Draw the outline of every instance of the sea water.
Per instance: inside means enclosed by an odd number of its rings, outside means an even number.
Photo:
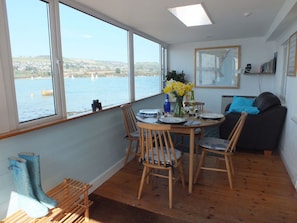
[[[102,104],[103,108],[109,107],[129,102],[128,77],[100,77],[96,78],[65,78],[64,80],[66,103],[66,110],[68,115],[70,115],[92,111],[91,105],[93,100],[98,99]],[[41,95],[43,90],[52,90],[53,88],[52,79],[41,78],[39,79],[17,79],[15,80],[19,121],[21,122],[56,114],[54,97],[52,95],[46,96]],[[141,76],[135,78],[135,98],[138,99],[143,98],[160,93],[161,91],[160,76]]]

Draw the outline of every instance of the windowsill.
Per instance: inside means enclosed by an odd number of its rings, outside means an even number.
[[[34,131],[48,127],[63,123],[86,117],[92,115],[106,111],[110,110],[111,109],[119,107],[120,106],[118,106],[110,108],[95,112],[89,113],[84,114],[79,116],[68,118],[66,118],[42,124],[38,124],[34,126],[25,127],[21,128],[8,132],[7,132],[0,134],[0,140],[3,139],[15,136],[26,133]]]

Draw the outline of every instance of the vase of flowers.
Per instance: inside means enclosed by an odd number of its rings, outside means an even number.
[[[183,116],[183,108],[182,110],[183,104],[183,96],[176,96],[176,104],[174,110],[174,116],[181,117]]]
[[[176,105],[174,111],[174,116],[178,116],[179,117],[183,116],[183,109],[182,111],[183,103],[183,97],[191,92],[192,92],[193,87],[193,83],[183,83],[172,79],[166,82],[166,86],[164,89],[164,93],[169,94],[171,94],[176,100]]]

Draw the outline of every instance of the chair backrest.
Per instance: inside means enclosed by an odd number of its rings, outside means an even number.
[[[124,123],[127,136],[127,137],[131,137],[131,133],[138,131],[136,123],[136,118],[134,112],[130,103],[127,104],[121,105],[121,108],[123,116]]]
[[[236,149],[236,145],[237,143],[242,130],[245,122],[246,120],[247,114],[246,112],[242,112],[240,117],[236,123],[230,134],[228,138],[229,142],[229,143],[225,151],[228,152],[232,152]]]
[[[144,165],[153,166],[164,167],[173,166],[177,164],[177,160],[180,156],[180,154],[176,154],[170,132],[171,126],[163,124],[162,125],[156,124],[137,122],[137,127],[138,125],[140,131],[141,149],[141,158]]]

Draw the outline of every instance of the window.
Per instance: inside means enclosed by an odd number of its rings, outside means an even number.
[[[5,2],[7,3],[7,10],[10,38],[14,78],[19,122],[24,122],[50,116],[56,114],[55,103],[53,91],[53,78],[50,42],[50,37],[48,13],[48,5],[46,2],[33,0],[20,1],[16,0],[10,0]]]
[[[98,99],[102,104],[103,109],[140,99],[160,93],[162,77],[166,72],[166,49],[159,43],[148,38],[138,36],[136,31],[75,2],[67,1],[68,5],[64,4],[64,0],[57,1],[41,0],[2,0],[0,4],[0,12],[2,20],[0,20],[0,99],[1,105],[0,112],[3,120],[0,125],[0,133],[6,132],[26,126],[49,122],[65,117],[91,112],[93,100]],[[135,70],[131,69],[135,64]]]
[[[140,99],[157,94],[161,92],[161,56],[160,45],[154,42],[135,34],[133,38],[134,42],[134,62],[135,84],[135,98],[136,100]]]
[[[117,27],[77,10],[60,3],[60,18],[64,76],[67,117],[78,114],[91,111],[91,104],[94,99],[99,99],[103,107],[108,107],[125,103],[129,101],[128,78],[128,49],[127,42],[128,34],[126,30]]]

